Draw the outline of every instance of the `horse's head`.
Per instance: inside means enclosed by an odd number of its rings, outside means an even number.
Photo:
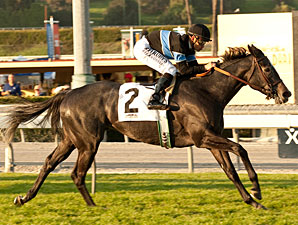
[[[279,75],[269,60],[260,49],[257,48],[253,45],[248,45],[249,50],[254,59],[253,58],[255,68],[253,72],[254,76],[251,77],[250,82],[259,87],[261,92],[266,95],[267,95],[267,99],[273,98],[277,104],[286,103],[291,95],[291,93],[282,81]]]

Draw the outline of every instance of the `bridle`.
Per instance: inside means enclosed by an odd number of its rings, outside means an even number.
[[[266,75],[262,69],[259,63],[261,61],[265,59],[269,59],[265,56],[262,56],[264,57],[257,59],[254,55],[253,57],[253,67],[249,76],[248,77],[247,81],[244,80],[234,75],[229,72],[219,68],[220,67],[215,67],[211,68],[205,72],[200,74],[197,74],[196,77],[201,77],[206,75],[214,69],[214,70],[232,78],[237,80],[246,85],[248,85],[253,89],[257,90],[267,95],[266,99],[268,99],[275,98],[276,94],[276,90],[275,88],[278,83],[282,82],[281,78],[272,83]],[[249,82],[254,72],[256,67],[257,67],[261,75],[261,79],[266,83],[268,88],[262,88],[253,84]]]
[[[267,59],[269,61],[267,57],[265,56],[264,56],[258,59],[255,56],[253,59],[255,63],[253,64],[256,65],[261,75],[261,78],[267,83],[268,89],[262,88],[261,88],[264,94],[265,92],[267,95],[266,99],[276,98],[274,97],[277,95],[276,90],[276,88],[274,87],[278,86],[276,85],[282,82],[282,81],[279,77],[277,81],[271,82],[262,69],[259,63],[261,61],[265,59]]]

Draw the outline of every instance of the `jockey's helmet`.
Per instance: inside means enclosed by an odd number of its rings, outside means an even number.
[[[192,36],[195,35],[197,37],[202,37],[203,41],[207,42],[211,41],[210,38],[210,32],[209,30],[205,25],[201,24],[195,24],[191,26],[188,31],[188,34]]]

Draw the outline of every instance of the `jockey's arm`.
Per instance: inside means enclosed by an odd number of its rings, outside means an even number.
[[[185,61],[177,62],[176,64],[177,68],[180,72],[181,75],[192,75],[202,73],[206,71],[205,65],[202,65],[198,64],[196,60],[191,61],[187,62],[185,59]]]

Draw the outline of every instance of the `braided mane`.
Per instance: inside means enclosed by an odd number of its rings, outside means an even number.
[[[229,47],[229,48],[228,52],[227,49],[224,54],[220,57],[223,59],[223,62],[226,62],[236,59],[244,58],[249,55],[249,54],[245,48],[241,47]]]

